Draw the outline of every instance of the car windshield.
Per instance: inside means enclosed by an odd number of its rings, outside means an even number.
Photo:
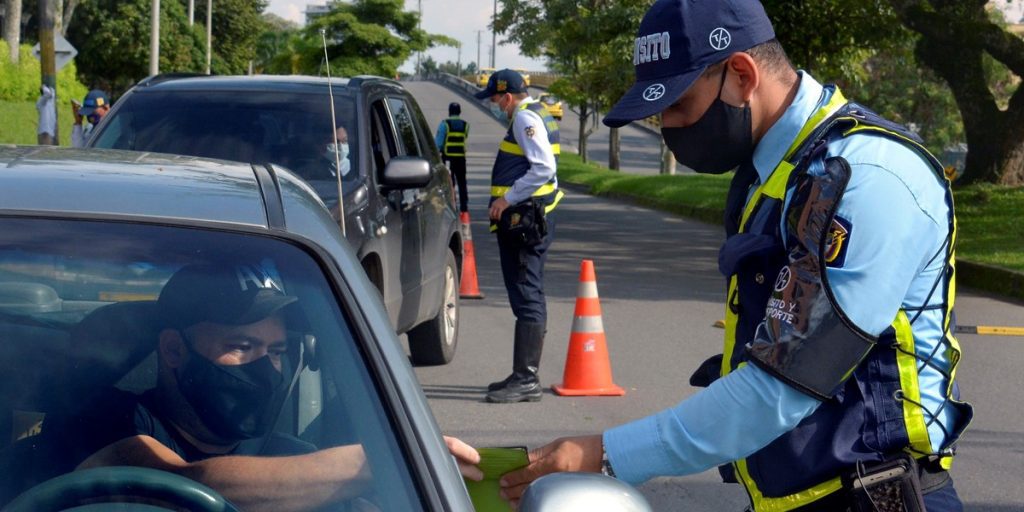
[[[350,181],[359,179],[358,152],[359,145],[354,102],[349,96],[335,92],[336,130],[332,130],[329,103],[325,88],[324,94],[315,94],[271,91],[141,91],[127,96],[93,143],[93,147],[157,152],[213,158],[252,163],[273,163],[286,167],[313,184],[322,197],[331,191],[331,186],[317,186],[322,182],[334,182],[336,178],[335,140],[341,143],[340,161],[343,179]]]
[[[302,473],[310,478],[351,462],[353,452],[366,460],[359,474],[314,505],[317,510],[418,510],[422,507],[407,460],[366,357],[366,340],[349,320],[352,309],[339,303],[338,294],[316,259],[301,248],[283,240],[250,234],[142,224],[50,219],[0,218],[0,469],[0,509],[20,493],[42,489],[38,484],[75,470],[98,465],[141,466],[123,452],[108,450],[114,442],[132,436],[151,436],[188,463],[224,454],[260,456],[304,455]],[[202,368],[229,368],[241,363],[249,373],[259,368],[261,346],[276,371],[265,365],[261,374],[277,383],[249,397],[261,406],[251,409],[221,377],[204,377]],[[248,330],[270,321],[270,345],[262,345],[261,331]],[[309,455],[334,455],[343,447],[347,458],[318,459]],[[295,464],[298,457],[274,457],[265,461]],[[243,508],[246,495],[226,496]],[[224,337],[222,346],[217,333],[249,333]],[[251,354],[255,363],[238,362]]]

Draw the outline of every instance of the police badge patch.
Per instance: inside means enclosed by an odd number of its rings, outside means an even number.
[[[534,127],[532,126],[527,126],[524,130],[525,135],[529,138],[533,138],[534,137],[536,132]]]
[[[845,259],[850,236],[852,231],[852,224],[845,219],[837,215],[833,219],[832,224],[828,232],[825,249],[823,256],[827,267],[842,268],[845,263]]]

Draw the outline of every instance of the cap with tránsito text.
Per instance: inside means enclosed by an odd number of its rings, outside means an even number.
[[[259,265],[253,264],[204,264],[187,265],[176,271],[164,286],[158,299],[162,317],[167,327],[182,329],[204,322],[209,322],[226,325],[248,325],[264,319],[297,301],[296,297],[286,295],[278,279]]]
[[[88,92],[79,111],[79,114],[86,117],[93,113],[98,107],[109,106],[109,102],[105,93],[100,90],[93,90]]]
[[[633,49],[636,82],[603,119],[607,126],[616,127],[660,113],[676,101],[710,65],[724,60],[733,53],[744,51],[775,38],[774,30],[760,2],[756,0],[658,0],[646,13],[641,23]]]
[[[524,80],[520,73],[510,69],[502,69],[490,75],[486,87],[481,91],[475,94],[476,99],[486,99],[496,94],[513,93],[527,93],[528,89]]]

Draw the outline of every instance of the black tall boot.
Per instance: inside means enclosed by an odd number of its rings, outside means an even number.
[[[515,332],[513,362],[513,374],[505,381],[493,384],[503,385],[495,389],[489,389],[486,399],[490,402],[499,403],[512,403],[526,401],[540,401],[542,394],[542,390],[538,376],[538,372],[546,329],[546,325],[543,323],[516,321]]]

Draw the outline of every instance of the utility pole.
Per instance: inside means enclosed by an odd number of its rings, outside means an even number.
[[[188,5],[188,9],[189,25],[190,27],[194,25],[194,9],[195,5],[194,4],[195,0],[189,0]]]
[[[55,9],[54,0],[39,0],[39,33],[41,76],[41,83],[54,90],[54,103],[56,112],[56,63],[54,31]],[[46,134],[40,134],[37,141],[39,145],[59,145],[59,132],[57,128],[60,124],[55,122],[55,132],[52,139]]]
[[[151,31],[150,52],[149,71],[150,77],[159,74],[159,34],[160,28],[159,24],[160,18],[160,0],[152,0],[151,7]]]
[[[462,45],[461,41],[460,41],[457,47],[458,52],[457,55],[457,67],[456,71],[457,71],[456,75],[460,77],[461,77],[461,49]]]
[[[493,5],[494,7],[492,19],[492,40],[490,61],[490,65],[493,69],[495,66],[496,37],[496,32],[494,26],[496,21],[497,11],[497,0],[494,0]]]
[[[207,0],[206,25],[207,31],[206,35],[207,40],[206,63],[206,74],[211,74],[212,46],[212,0]]]
[[[481,40],[482,30],[477,30],[477,52],[476,67],[478,71],[482,67],[481,54]]]

